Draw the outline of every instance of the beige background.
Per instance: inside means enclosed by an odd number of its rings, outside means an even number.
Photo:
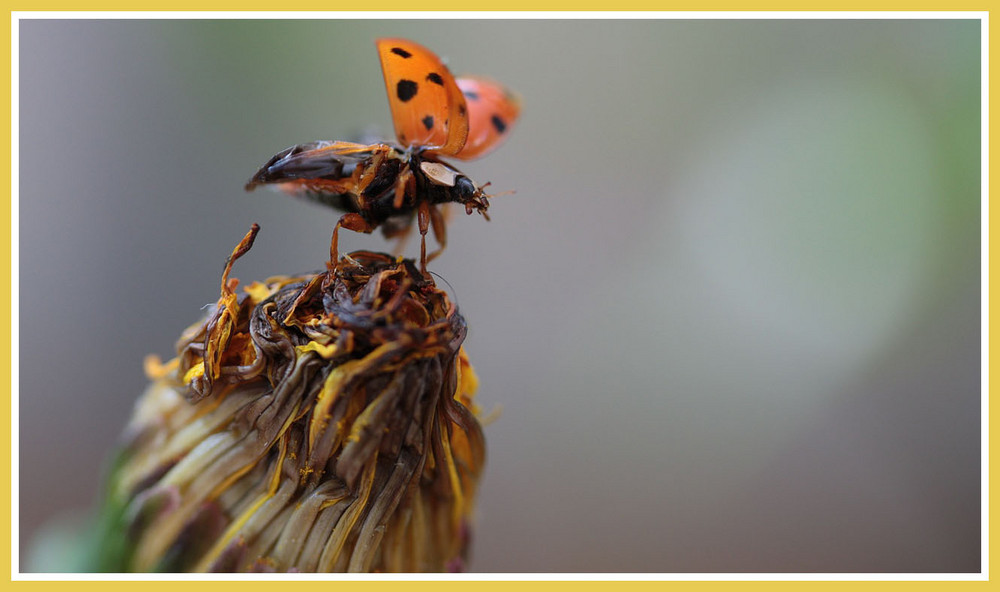
[[[84,511],[96,498],[101,467],[145,382],[140,365],[147,352],[170,357],[174,340],[216,296],[224,259],[253,221],[263,226],[255,247],[233,271],[243,281],[322,267],[336,213],[267,192],[243,193],[242,184],[273,153],[296,142],[347,138],[368,127],[392,130],[373,38],[399,35],[424,43],[447,58],[453,71],[491,75],[521,92],[525,113],[506,146],[462,170],[508,195],[494,199],[490,222],[458,215],[449,232],[451,247],[432,268],[449,282],[472,327],[466,344],[482,380],[481,402],[503,412],[486,430],[490,449],[471,569],[479,571],[978,571],[980,518],[980,372],[979,23],[974,21],[47,21],[20,24],[20,384],[20,518],[22,551],[44,522]],[[380,238],[345,234],[346,248],[385,248]]]

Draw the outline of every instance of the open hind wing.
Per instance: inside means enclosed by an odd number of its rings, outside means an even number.
[[[260,185],[282,183],[292,181],[337,181],[351,176],[356,165],[370,157],[381,148],[389,148],[380,144],[368,145],[339,141],[319,141],[292,146],[276,154],[255,173],[244,188],[249,191]]]

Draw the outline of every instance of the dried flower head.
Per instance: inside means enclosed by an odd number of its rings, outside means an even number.
[[[353,252],[322,273],[252,283],[238,293],[229,275],[233,262],[250,248],[257,231],[256,224],[230,256],[222,277],[221,297],[203,321],[187,329],[178,343],[178,356],[165,364],[150,359],[146,369],[153,383],[138,403],[126,434],[126,443],[112,473],[101,548],[101,569],[119,571],[444,571],[462,569],[467,548],[471,508],[484,458],[484,439],[471,402],[477,381],[461,347],[467,324],[446,295],[410,261],[370,252]]]

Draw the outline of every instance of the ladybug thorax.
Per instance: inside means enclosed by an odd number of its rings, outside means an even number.
[[[419,163],[420,170],[432,184],[448,187],[455,187],[458,178],[462,176],[458,171],[440,162],[428,161],[426,160]]]
[[[481,195],[481,190],[465,175],[447,163],[437,160],[434,156],[417,152],[411,156],[410,169],[419,180],[417,184],[423,187],[432,202],[455,202],[465,204],[471,200],[477,200]]]

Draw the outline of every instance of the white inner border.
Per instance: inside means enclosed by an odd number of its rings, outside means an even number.
[[[565,12],[551,11],[529,12],[320,12],[235,12],[213,11],[94,12],[72,11],[59,12],[15,11],[11,13],[11,342],[11,579],[15,581],[414,581],[489,581],[493,580],[578,581],[928,581],[988,581],[989,539],[989,248],[989,12],[898,12],[884,11],[862,12],[650,12]],[[460,19],[583,20],[615,19],[792,20],[972,19],[981,21],[981,430],[981,572],[977,574],[925,573],[804,573],[682,573],[612,573],[388,574],[129,574],[21,573],[19,550],[19,351],[19,269],[19,204],[18,200],[19,144],[19,24],[22,19],[74,19],[187,19],[191,20],[236,19],[304,19],[373,20],[404,19],[435,20]]]

